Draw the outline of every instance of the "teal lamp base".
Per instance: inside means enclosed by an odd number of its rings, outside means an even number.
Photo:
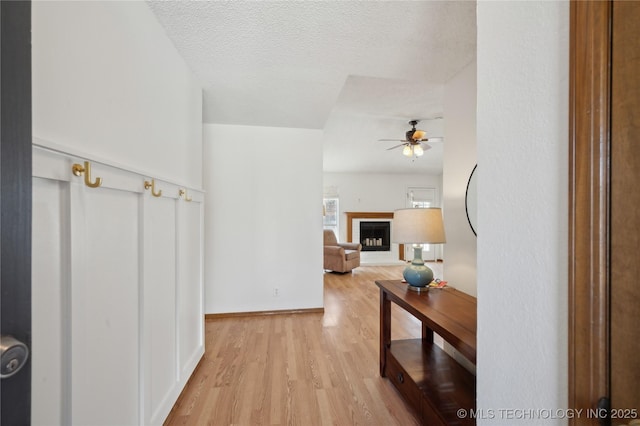
[[[411,290],[418,290],[420,291],[428,289],[428,285],[432,282],[434,277],[433,272],[428,266],[426,266],[422,258],[422,245],[414,245],[414,258],[411,263],[407,266],[403,272],[403,276],[405,280],[409,285]]]

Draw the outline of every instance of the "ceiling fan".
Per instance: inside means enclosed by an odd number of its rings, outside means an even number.
[[[420,120],[412,120],[407,123],[413,127],[405,133],[405,140],[391,139],[379,139],[379,141],[398,141],[403,142],[386,150],[390,150],[405,146],[402,151],[403,155],[410,157],[414,155],[418,157],[422,156],[426,150],[431,149],[431,146],[425,142],[442,142],[442,137],[432,138],[425,138],[426,132],[422,130],[417,130],[416,127]]]

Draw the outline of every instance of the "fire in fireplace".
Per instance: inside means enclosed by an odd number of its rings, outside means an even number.
[[[390,221],[380,221],[372,222],[360,221],[360,242],[362,246],[362,251],[391,251],[390,240]]]

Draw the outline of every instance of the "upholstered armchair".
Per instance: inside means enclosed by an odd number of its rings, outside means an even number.
[[[360,265],[360,253],[362,246],[358,243],[338,243],[335,234],[332,230],[324,230],[324,269],[342,273],[349,272]]]

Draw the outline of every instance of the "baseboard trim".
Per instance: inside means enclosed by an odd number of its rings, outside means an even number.
[[[196,365],[185,383],[171,409],[164,420],[163,424],[172,417],[175,413],[176,408],[181,404],[183,399],[186,388],[191,384],[192,379],[203,363],[205,356],[204,352],[199,359]]]
[[[205,321],[220,319],[225,318],[239,317],[260,316],[274,315],[297,314],[324,313],[324,307],[320,308],[296,309],[283,310],[263,311],[241,312],[222,313],[210,314],[205,314]]]

